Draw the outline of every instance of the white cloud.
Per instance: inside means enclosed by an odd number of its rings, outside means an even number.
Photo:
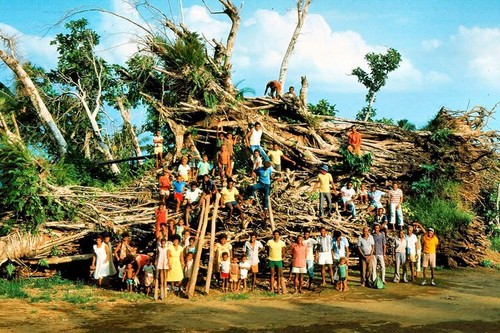
[[[228,19],[225,21],[215,19],[219,17],[222,18],[226,18],[226,16],[224,15],[215,16],[210,14],[205,7],[195,5],[185,9],[184,13],[185,17],[186,26],[192,31],[198,32],[202,35],[209,40],[214,38],[219,41],[226,39],[231,26]]]
[[[15,28],[6,24],[0,23],[0,31],[5,34],[5,35],[14,39],[16,48],[15,52],[18,59],[22,61],[30,61],[35,64],[43,67],[47,69],[55,67],[57,63],[57,59],[58,55],[56,45],[50,45],[50,41],[53,40],[53,36],[41,37],[25,34],[19,31]]]
[[[451,38],[456,43],[467,58],[468,67],[470,71],[470,75],[474,76],[493,87],[497,87],[500,80],[500,28],[481,28],[477,27],[469,28],[460,25],[458,33]]]
[[[422,47],[427,51],[431,51],[441,46],[441,41],[437,39],[431,39],[429,40],[423,40],[421,43]]]

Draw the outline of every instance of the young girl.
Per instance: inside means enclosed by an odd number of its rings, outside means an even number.
[[[175,227],[175,234],[179,236],[180,237],[182,237],[183,234],[186,229],[186,226],[184,224],[184,219],[181,218],[178,222],[176,226]]]
[[[231,291],[233,292],[237,292],[239,288],[238,287],[239,285],[240,269],[237,257],[233,257],[230,266],[230,277]]]
[[[368,191],[365,184],[361,184],[360,190],[359,191],[359,195],[360,203],[363,205],[368,205],[369,202],[368,197]]]
[[[222,259],[220,263],[220,277],[222,281],[222,292],[227,292],[228,286],[228,282],[230,275],[230,269],[231,263],[229,259],[229,255],[227,252],[223,252],[225,253],[222,253]]]
[[[152,263],[152,261],[150,257],[147,260],[147,261],[145,266],[143,266],[144,278],[144,285],[146,289],[146,296],[149,296],[151,289],[151,287],[154,281],[154,277],[155,267]]]
[[[348,267],[346,263],[347,261],[346,257],[341,257],[340,260],[338,267],[338,272],[339,280],[337,283],[336,289],[339,291],[348,291],[347,279],[348,277]]]
[[[169,265],[167,253],[168,253],[167,240],[168,239],[162,238],[160,242],[160,246],[158,247],[156,263],[156,268],[158,269],[158,273],[160,290],[161,299],[164,300],[167,292],[167,272],[169,269]]]
[[[188,164],[188,158],[185,156],[183,156],[181,160],[181,163],[178,167],[178,175],[180,175],[182,177],[182,181],[187,182],[189,182],[190,176],[189,178],[190,172],[190,167]]]
[[[251,268],[251,264],[250,263],[247,259],[246,255],[242,255],[241,260],[239,264],[240,272],[240,281],[244,282],[243,283],[243,291],[246,291],[247,289],[247,281],[248,273]],[[239,290],[239,285],[238,288]]]
[[[189,237],[189,241],[187,246],[185,248],[186,254],[191,253],[194,255],[196,252],[196,237],[192,236],[193,237]]]
[[[190,252],[189,251],[186,255],[186,259],[184,267],[184,278],[182,284],[183,288],[185,288],[185,290],[189,290],[189,284],[193,269],[194,258],[194,254]]]
[[[126,282],[128,292],[132,292],[133,291],[134,281],[134,276],[135,271],[134,271],[132,263],[128,263],[125,270],[125,273],[122,279],[123,282]]]

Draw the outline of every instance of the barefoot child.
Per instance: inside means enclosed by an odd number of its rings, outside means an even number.
[[[243,291],[246,291],[247,289],[247,281],[248,273],[251,268],[251,264],[250,263],[247,259],[246,255],[242,255],[244,256],[241,256],[241,260],[239,264],[240,272],[240,281],[244,282],[243,283]],[[239,288],[239,283],[238,285],[238,290]]]
[[[237,257],[233,257],[232,260],[230,267],[230,275],[231,291],[233,292],[237,292],[238,290],[240,273],[240,269]]]
[[[220,263],[220,277],[222,281],[222,292],[227,292],[228,286],[228,282],[230,275],[230,269],[231,263],[229,259],[229,255],[227,252],[223,252],[225,253],[222,253],[222,259]]]
[[[146,264],[143,268],[144,276],[144,285],[146,289],[146,296],[149,296],[154,280],[155,267],[152,263],[152,261],[150,257],[149,257]]]
[[[220,150],[217,155],[217,162],[219,169],[219,175],[221,179],[225,179],[224,178],[226,174],[228,177],[231,177],[230,167],[231,157],[227,149],[227,145],[222,145]]]
[[[347,283],[348,273],[347,259],[346,257],[342,257],[339,262],[338,269],[339,280],[337,283],[336,289],[339,291],[348,291],[348,287]]]
[[[122,281],[126,282],[128,292],[132,292],[133,291],[134,281],[134,276],[135,272],[133,268],[132,263],[128,263],[126,267],[124,276],[123,277]]]
[[[182,181],[187,182],[189,182],[190,178],[191,167],[188,164],[188,158],[185,156],[183,156],[181,160],[181,164],[178,167],[178,176],[179,174],[182,178]]]
[[[181,203],[183,202],[185,189],[187,183],[183,179],[183,175],[179,174],[178,173],[177,180],[172,183],[172,184],[174,191],[174,199],[176,203],[176,208],[175,212],[178,213],[180,210]]]
[[[192,252],[187,252],[186,255],[186,260],[184,268],[184,278],[182,282],[182,286],[185,290],[189,290],[189,285],[191,276],[193,271],[194,255]]]

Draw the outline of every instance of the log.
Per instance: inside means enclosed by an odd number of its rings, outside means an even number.
[[[214,209],[212,216],[211,223],[211,228],[209,252],[209,263],[208,263],[206,280],[205,289],[205,294],[209,294],[210,290],[211,280],[213,271],[214,257],[215,240],[216,228],[216,221],[218,213],[220,199],[221,195],[218,191],[216,194]]]

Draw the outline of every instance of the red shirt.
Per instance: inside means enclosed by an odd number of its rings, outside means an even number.
[[[170,176],[168,175],[164,175],[159,178],[160,189],[163,190],[170,190],[171,185]]]
[[[306,267],[306,262],[307,252],[308,250],[306,245],[304,244],[300,245],[296,243],[294,243],[291,248],[292,250],[292,267],[303,268],[301,267]]]
[[[155,233],[156,237],[158,237],[160,232],[160,224],[162,223],[166,223],[167,221],[168,211],[165,207],[164,209],[157,208],[155,211],[156,220],[155,229]]]

